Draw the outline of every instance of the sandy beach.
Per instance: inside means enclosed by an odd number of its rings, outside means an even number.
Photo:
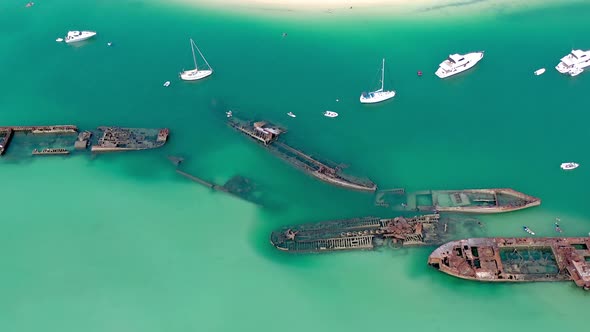
[[[352,14],[361,12],[366,13],[388,15],[406,15],[411,13],[418,15],[434,15],[438,16],[457,15],[471,13],[487,14],[509,10],[517,10],[563,4],[563,1],[553,0],[538,1],[534,0],[525,0],[516,2],[509,0],[489,0],[485,1],[475,0],[173,0],[179,3],[226,11],[246,11],[278,13],[296,13],[301,12],[305,13]],[[582,2],[584,0],[569,0],[570,3]]]

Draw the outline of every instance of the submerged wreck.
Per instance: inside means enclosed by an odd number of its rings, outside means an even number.
[[[573,280],[577,286],[590,291],[590,237],[573,237],[571,238],[473,238],[450,242],[439,247],[429,256],[428,264],[438,270],[453,276],[465,279],[492,282],[522,282],[545,281],[562,281]]]
[[[475,213],[484,214],[508,212],[524,209],[540,205],[541,201],[539,198],[533,197],[509,188],[497,188],[493,189],[442,190],[430,190],[414,192],[406,195],[402,192],[387,190],[378,192],[376,196],[375,205],[387,207],[394,205],[394,210],[432,211],[458,213]],[[405,202],[399,203],[401,199],[405,199]]]
[[[375,217],[369,217],[305,224],[289,227],[285,227],[271,233],[270,241],[273,246],[282,251],[299,252],[318,252],[363,249],[373,249],[379,246],[387,245],[395,247],[408,246],[416,246],[443,243],[444,234],[447,230],[447,224],[439,223],[440,215],[436,214],[429,214],[410,218],[398,217],[390,219],[382,219]]]
[[[354,190],[374,192],[377,188],[376,184],[369,180],[354,177],[343,173],[340,167],[331,165],[325,161],[321,161],[307,154],[284,143],[278,141],[279,136],[287,131],[279,127],[263,121],[257,122],[248,122],[237,119],[229,115],[228,120],[229,125],[233,128],[254,140],[282,159],[299,169],[314,177],[330,184]]]

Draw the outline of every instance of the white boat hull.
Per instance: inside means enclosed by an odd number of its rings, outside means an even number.
[[[579,168],[579,164],[571,162],[567,163],[562,163],[560,166],[561,169],[566,170],[572,170],[577,168],[578,166]]]
[[[576,68],[583,69],[590,66],[590,51],[572,50],[572,53],[569,54],[562,58],[558,65],[555,67],[557,71],[563,74],[568,74],[575,76],[582,71],[577,72],[577,71]],[[572,71],[578,73],[574,75],[570,74],[572,74]],[[573,55],[576,53],[577,57]]]
[[[193,70],[184,71],[180,73],[180,77],[182,80],[189,81],[199,80],[207,77],[211,75],[213,72],[212,70],[195,70],[197,69]]]
[[[338,113],[330,111],[326,111],[325,113],[324,111],[324,116],[328,117],[333,118],[338,116]]]
[[[464,64],[460,66],[454,68],[450,70],[445,70],[441,65],[435,73],[437,76],[442,79],[455,75],[468,70],[472,68],[483,58],[484,54],[483,52],[474,52],[463,55],[468,61]]]
[[[396,93],[395,91],[374,91],[376,92],[371,92],[367,94],[362,94],[360,97],[360,102],[366,104],[370,104],[382,102],[386,100],[390,99],[394,97]]]
[[[542,75],[544,72],[545,74],[546,69],[544,68],[542,68],[537,70],[533,73],[537,76]]]
[[[580,74],[585,70],[577,67],[572,69],[568,72],[571,77],[574,77]]]
[[[65,42],[68,43],[74,43],[83,41],[91,38],[95,36],[98,33],[91,31],[82,31],[80,34],[80,35],[70,37],[69,34],[66,37]]]

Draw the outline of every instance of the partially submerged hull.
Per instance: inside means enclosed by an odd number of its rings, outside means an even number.
[[[485,214],[500,213],[520,210],[540,205],[541,199],[507,188],[495,188],[493,189],[440,190],[433,190],[421,191],[408,194],[402,208],[398,203],[395,209],[400,210],[429,211],[456,213],[470,213]],[[382,206],[390,206],[388,200],[391,196],[395,196],[399,202],[400,195],[395,192],[392,194],[387,191],[377,193],[376,204]]]
[[[440,243],[441,236],[446,230],[447,226],[439,222],[439,214],[432,214],[409,218],[399,217],[388,219],[382,219],[375,217],[369,217],[304,224],[288,227],[284,227],[271,233],[270,243],[278,249],[283,251],[303,253],[354,250],[370,250],[382,245],[403,246],[428,245]]]
[[[249,122],[237,119],[232,115],[228,120],[228,124],[233,128],[257,142],[265,147],[274,154],[297,168],[314,177],[327,183],[349,189],[353,190],[374,192],[377,188],[376,184],[367,179],[363,179],[344,174],[339,167],[330,165],[284,143],[277,141],[280,135],[286,132],[286,130],[277,126],[271,124],[264,121],[254,122]]]
[[[586,290],[590,290],[590,237],[573,237],[571,238],[473,238],[450,242],[439,247],[429,256],[428,264],[440,271],[459,278],[471,280],[495,282],[571,281]]]
[[[169,130],[166,128],[161,129],[139,128],[102,127],[97,128],[102,134],[97,143],[92,145],[91,151],[96,152],[107,152],[124,151],[141,150],[157,148],[163,146],[167,141]]]

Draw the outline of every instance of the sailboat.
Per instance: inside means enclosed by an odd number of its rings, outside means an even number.
[[[384,101],[390,99],[394,97],[396,93],[395,91],[384,91],[384,67],[385,59],[383,59],[382,67],[381,84],[381,88],[378,90],[369,93],[363,92],[360,97],[360,103],[376,103]]]
[[[183,70],[180,74],[180,78],[183,80],[189,81],[202,79],[211,75],[213,71],[211,67],[195,43],[192,39],[190,39],[191,47],[195,68],[190,70]],[[196,48],[201,57],[207,65],[208,69],[199,69],[197,65],[196,57],[195,52],[195,48]]]

